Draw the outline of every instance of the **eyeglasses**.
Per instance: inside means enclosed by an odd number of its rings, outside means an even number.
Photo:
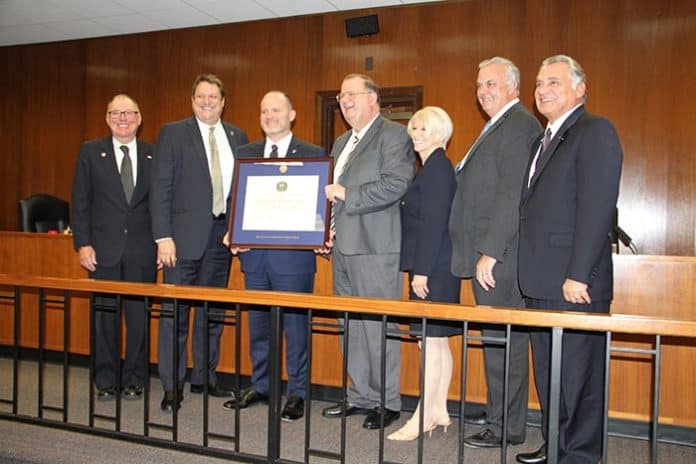
[[[120,118],[121,114],[126,116],[126,118],[130,119],[134,117],[138,114],[139,114],[139,111],[129,110],[124,111],[116,110],[111,110],[113,111],[108,111],[107,113],[111,118],[116,119]]]
[[[343,98],[347,98],[352,99],[356,97],[354,96],[372,93],[372,91],[352,91],[350,92],[346,92],[340,93],[335,96],[336,99],[339,103]]]

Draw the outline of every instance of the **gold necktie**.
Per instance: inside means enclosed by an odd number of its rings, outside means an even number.
[[[210,126],[209,133],[210,159],[210,170],[213,194],[212,205],[212,212],[213,216],[218,216],[224,212],[224,200],[222,175],[218,150],[214,133],[215,128]]]

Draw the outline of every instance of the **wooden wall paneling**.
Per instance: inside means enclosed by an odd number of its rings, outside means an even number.
[[[14,72],[20,64],[22,59],[22,49],[15,47],[0,47],[0,102],[0,152],[4,155],[0,156],[0,230],[15,230],[17,226],[17,202],[20,197],[20,185],[18,181],[22,164],[23,141],[20,135],[21,121],[18,116],[23,99],[21,95],[22,73]]]
[[[18,135],[23,139],[22,167],[20,171],[19,181],[21,185],[20,196],[25,197],[38,192],[48,193],[69,200],[72,174],[64,162],[66,153],[82,135],[82,131],[84,99],[81,93],[83,79],[80,67],[63,64],[79,63],[82,58],[82,42],[75,41],[40,45],[25,54],[22,71],[28,76],[37,76],[32,78],[23,79],[21,87],[24,99],[19,115],[22,122]],[[66,96],[72,97],[68,102]]]

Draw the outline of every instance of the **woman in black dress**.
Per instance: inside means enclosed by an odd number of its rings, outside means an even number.
[[[408,123],[408,132],[422,162],[422,168],[402,200],[401,207],[402,234],[401,269],[409,272],[410,300],[459,303],[460,281],[450,273],[451,243],[448,228],[451,202],[456,189],[455,173],[444,149],[452,134],[453,128],[451,119],[442,108],[429,106],[417,111]],[[450,424],[447,408],[447,398],[452,372],[452,357],[448,341],[449,336],[461,333],[460,325],[443,321],[428,321],[425,336],[426,351],[425,362],[425,387],[418,407],[411,418],[402,428],[388,436],[389,440],[407,441],[417,439],[419,431],[419,408],[424,406],[424,417],[423,432],[429,432],[441,425],[446,429]],[[413,331],[422,331],[421,323],[414,323],[410,325]],[[421,339],[418,347],[422,347]]]

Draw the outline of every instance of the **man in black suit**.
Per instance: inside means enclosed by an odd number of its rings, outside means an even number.
[[[536,80],[535,96],[537,109],[549,120],[543,138],[533,149],[525,180],[520,210],[519,283],[528,308],[604,313],[609,312],[613,286],[610,234],[618,195],[622,158],[622,151],[616,131],[608,120],[585,112],[586,91],[585,74],[579,63],[566,55],[555,55],[543,61]],[[606,339],[604,334],[566,330],[563,336],[558,461],[565,464],[596,463],[601,459],[603,421],[603,390]],[[550,336],[549,330],[539,330],[531,333],[536,382],[542,410],[544,438],[548,432]],[[537,451],[516,455],[519,463],[546,463],[546,446],[542,445]]]
[[[539,121],[519,102],[520,73],[516,65],[506,58],[495,57],[480,62],[477,80],[477,98],[481,107],[489,117],[484,129],[456,170],[458,185],[450,215],[450,232],[453,242],[452,273],[462,278],[474,278],[472,284],[476,304],[493,306],[524,307],[517,280],[518,213],[520,196],[523,179],[531,148],[541,132]],[[479,422],[486,427],[481,431],[466,438],[464,442],[469,447],[500,447],[502,434],[505,361],[504,345],[486,342],[484,346],[484,363],[487,387],[487,412]],[[511,333],[509,373],[507,441],[513,443],[524,443],[528,400],[528,332],[514,329]],[[503,338],[506,332],[501,327],[483,327],[483,336]]]
[[[315,255],[312,250],[273,250],[269,249],[238,250],[245,281],[245,288],[253,290],[271,290],[312,293],[316,268]],[[268,158],[321,157],[325,151],[320,147],[293,137],[291,129],[296,113],[288,96],[281,91],[270,91],[263,97],[260,107],[260,124],[267,138],[238,148],[236,152],[237,157]],[[281,413],[281,419],[293,422],[304,415],[304,401],[306,394],[308,326],[306,311],[289,308],[283,310],[283,326],[286,343],[286,365],[288,376],[286,396],[287,400]],[[268,308],[256,305],[249,305],[249,326],[250,352],[252,360],[252,386],[241,391],[239,397],[224,403],[226,409],[234,409],[237,404],[242,408],[267,400],[269,389],[268,362],[270,343],[270,316]]]
[[[198,75],[194,82],[191,99],[194,117],[164,125],[160,132],[156,146],[151,199],[153,233],[157,243],[157,263],[164,266],[164,283],[221,287],[227,287],[231,253],[221,241],[227,229],[227,215],[234,160],[233,150],[248,142],[247,135],[239,128],[220,119],[225,103],[224,85],[218,77],[211,74]],[[179,307],[179,325],[174,329],[172,317],[161,317],[159,327],[159,372],[165,393],[160,408],[170,411],[182,402],[187,362],[187,349],[189,306],[182,303]],[[219,360],[219,340],[224,326],[212,316],[205,328],[203,308],[195,307],[192,348],[194,357],[191,378],[191,393],[203,393],[207,381],[209,395],[224,397],[232,394],[217,384],[215,370]],[[207,329],[209,336],[209,358],[204,360],[204,336]],[[178,366],[173,370],[174,349],[178,350]],[[221,313],[225,309],[215,308]]]
[[[81,266],[87,270],[91,278],[137,282],[154,282],[156,275],[156,258],[150,220],[149,195],[152,148],[150,144],[135,138],[142,119],[137,103],[129,96],[121,94],[114,97],[107,105],[106,122],[111,132],[111,136],[84,143],[78,156],[72,191],[72,225],[74,246],[78,252]],[[115,296],[96,296],[92,313],[95,320],[94,349],[95,369],[94,374],[98,400],[111,400],[121,388],[125,399],[138,399],[142,394],[148,362],[145,357],[145,307],[143,298],[123,297],[123,311],[126,327],[126,350],[120,386],[117,377],[117,369],[120,358],[119,320],[115,312],[116,300]]]

